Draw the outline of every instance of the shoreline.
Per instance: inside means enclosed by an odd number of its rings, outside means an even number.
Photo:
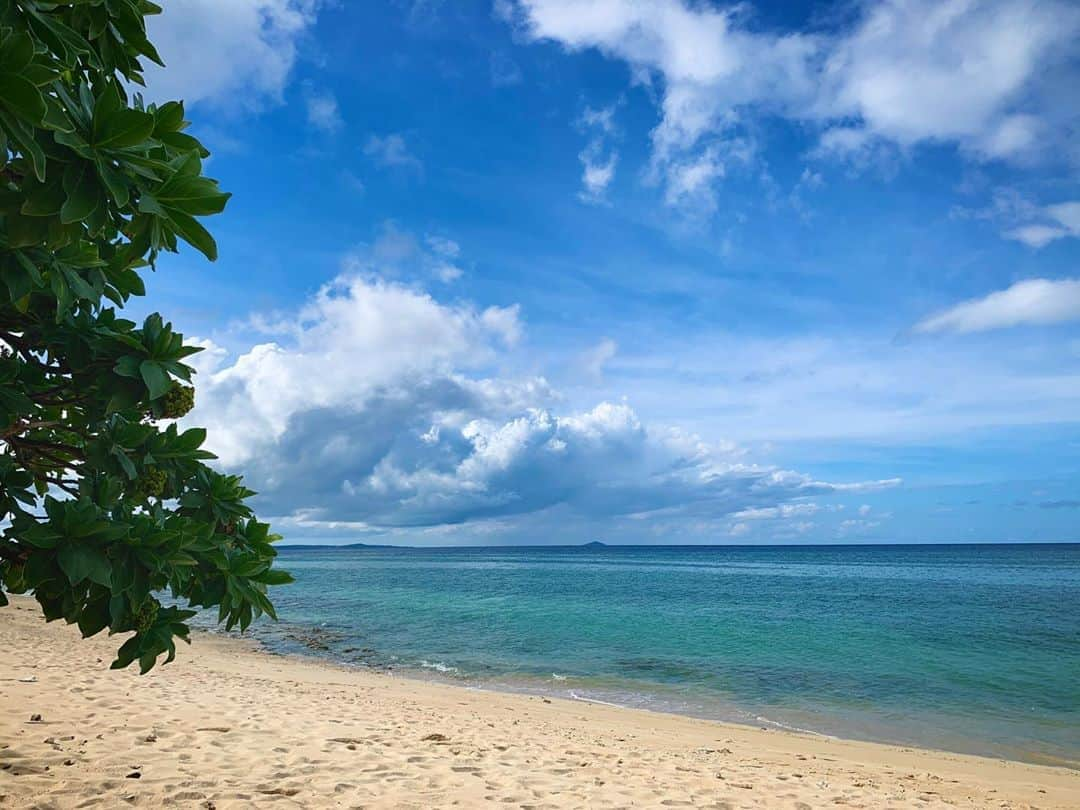
[[[832,719],[835,729],[815,728],[801,719],[786,717],[779,719],[761,714],[765,709],[707,695],[692,701],[684,698],[683,707],[677,707],[673,696],[663,694],[664,684],[647,684],[642,691],[621,691],[612,700],[575,694],[575,689],[603,689],[611,684],[581,684],[583,677],[552,674],[551,681],[536,673],[507,673],[488,677],[461,672],[458,667],[424,661],[420,666],[405,664],[375,664],[346,658],[332,652],[328,646],[308,643],[323,628],[300,625],[297,634],[286,636],[287,640],[267,638],[254,626],[244,634],[219,630],[216,625],[194,625],[193,633],[251,644],[254,650],[268,655],[339,668],[347,672],[368,673],[468,690],[589,703],[616,709],[692,719],[760,730],[785,732],[834,740],[843,740],[1016,762],[1080,771],[1080,758],[1061,756],[1045,751],[1002,742],[995,746],[981,739],[964,747],[888,734],[890,726],[862,718],[862,733],[856,730],[851,718],[840,720],[841,715],[822,713],[805,719],[826,725]],[[580,682],[569,686],[564,685],[572,678]],[[952,731],[952,740],[964,739]],[[655,706],[645,705],[654,699],[658,702]],[[620,702],[618,696],[626,696],[628,700]],[[943,740],[948,736],[941,732],[938,737]]]
[[[0,613],[0,645],[13,653],[0,662],[0,807],[117,805],[121,801],[149,806],[239,807],[274,803],[283,807],[428,807],[499,802],[508,807],[622,806],[809,807],[839,804],[873,807],[1080,807],[1080,770],[756,727],[638,709],[467,687],[361,669],[316,657],[273,653],[254,640],[201,632],[178,651],[178,660],[145,676],[107,668],[119,639],[103,637],[80,641],[76,628],[44,623],[31,600],[15,598]]]

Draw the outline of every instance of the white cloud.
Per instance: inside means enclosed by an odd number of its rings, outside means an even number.
[[[1024,0],[930,0],[916,2],[895,0],[870,5],[855,29],[830,47],[822,76],[827,94],[817,100],[825,117],[858,116],[863,132],[906,146],[933,141],[952,142],[990,157],[1011,157],[1027,153],[1048,124],[1049,111],[1025,109],[1035,98],[1031,85],[1066,51],[1079,22],[1074,8]]]
[[[433,279],[445,284],[454,282],[465,274],[460,265],[460,246],[453,239],[438,235],[426,235],[422,243],[413,233],[401,228],[393,221],[385,221],[379,226],[377,238],[370,244],[360,244],[342,256],[341,267],[343,273],[409,279],[424,282]]]
[[[585,202],[596,203],[604,201],[608,187],[614,179],[618,157],[618,151],[610,146],[610,142],[617,132],[614,122],[615,104],[608,107],[599,109],[587,107],[578,122],[578,127],[590,135],[586,145],[579,154],[579,159],[582,165],[582,189],[578,197]]]
[[[915,332],[923,333],[946,332],[971,333],[1023,325],[1045,325],[1080,319],[1080,279],[1057,280],[1033,279],[1019,282],[1004,290],[992,293],[984,297],[967,301],[919,322],[914,328]]]
[[[1068,52],[1080,28],[1080,11],[1069,4],[1021,0],[890,0],[860,6],[853,23],[827,33],[769,32],[751,24],[752,12],[746,4],[724,8],[681,0],[518,0],[516,23],[532,39],[555,41],[572,50],[594,49],[628,63],[637,77],[661,79],[661,120],[653,132],[653,169],[676,183],[667,201],[679,201],[688,186],[714,182],[724,176],[710,148],[738,134],[755,116],[774,115],[814,124],[822,130],[821,153],[865,153],[883,143],[905,148],[928,143],[950,143],[977,157],[1028,160],[1037,154],[1059,155],[1077,120],[1076,107],[1054,97],[1053,87],[1075,84]]]
[[[464,272],[458,267],[448,262],[442,262],[434,270],[435,277],[440,281],[444,283],[451,283],[461,278]]]
[[[809,441],[866,440],[902,443],[992,427],[1047,424],[1071,421],[1080,408],[1080,377],[1075,360],[1080,355],[1057,330],[1018,341],[1008,334],[988,334],[981,341],[917,340],[853,333],[762,338],[744,333],[681,328],[669,335],[651,333],[645,341],[635,337],[633,329],[614,331],[620,342],[618,365],[607,369],[598,387],[599,396],[627,396],[644,419],[677,424],[712,441],[725,437],[749,445]]]
[[[732,518],[740,521],[788,519],[811,516],[817,513],[822,508],[817,503],[806,502],[804,503],[783,504],[779,506],[754,508],[742,510],[733,514]]]
[[[324,409],[363,409],[365,403],[387,389],[417,379],[448,379],[452,369],[473,367],[490,358],[495,339],[510,340],[515,336],[516,309],[491,307],[480,312],[468,307],[446,307],[410,287],[355,275],[327,284],[306,306],[288,320],[267,319],[263,330],[277,333],[280,341],[256,345],[225,366],[219,351],[214,353],[217,363],[200,389],[200,417],[214,436],[215,448],[227,465],[249,460],[265,446],[280,442],[295,414]]]
[[[618,350],[618,344],[612,339],[605,337],[594,346],[583,353],[581,357],[581,364],[586,375],[594,381],[603,378],[604,368],[616,355]]]
[[[613,153],[609,154],[606,159],[598,160],[591,149],[586,149],[580,153],[579,158],[583,164],[582,181],[583,186],[582,199],[589,201],[594,201],[602,199],[608,187],[614,178],[617,159],[617,155]]]
[[[435,235],[428,235],[425,240],[431,249],[440,255],[450,259],[458,257],[460,253],[460,245],[453,240],[443,236]]]
[[[1033,248],[1038,249],[1044,247],[1052,242],[1070,235],[1068,230],[1059,226],[1040,224],[1029,224],[1010,229],[1002,233],[1008,239],[1022,242]]]
[[[789,204],[805,219],[809,219],[811,213],[804,196],[811,192],[821,189],[825,184],[822,174],[805,167],[799,179],[793,187],[788,197]]]
[[[391,527],[432,527],[493,519],[518,520],[562,510],[580,517],[579,523],[625,521],[641,527],[692,519],[706,521],[741,511],[776,508],[795,502],[794,513],[806,513],[808,499],[846,491],[854,485],[825,483],[795,472],[745,462],[742,452],[723,444],[709,444],[686,432],[647,425],[628,404],[605,401],[590,407],[558,411],[559,398],[542,378],[489,373],[504,364],[522,329],[517,306],[477,308],[467,303],[443,304],[418,288],[384,280],[369,272],[343,276],[327,286],[295,314],[257,319],[275,338],[230,357],[216,345],[199,357],[198,406],[189,419],[210,429],[210,445],[227,469],[242,468],[259,495],[262,514],[286,516],[296,531],[383,531]],[[857,486],[892,485],[871,481]]]
[[[330,91],[308,88],[305,98],[307,117],[309,124],[315,128],[329,134],[333,134],[341,129],[344,124],[336,97]]]
[[[1048,206],[1046,209],[1047,214],[1068,230],[1071,235],[1076,236],[1080,236],[1080,201],[1072,201]]]
[[[1057,240],[1069,237],[1080,237],[1080,201],[1072,200],[1044,206],[1037,204],[1025,194],[1013,188],[1006,187],[994,189],[990,204],[981,208],[971,208],[957,207],[952,210],[952,217],[991,221],[1003,229],[1001,235],[1009,239],[1022,242],[1035,249],[1040,249]]]
[[[1030,211],[1028,214],[1043,221],[1018,226],[1007,231],[1003,234],[1008,238],[1023,242],[1031,247],[1039,249],[1056,240],[1068,237],[1080,237],[1080,201],[1071,201],[1047,206],[1040,210]]]
[[[190,104],[202,103],[251,109],[270,103],[279,103],[296,61],[299,40],[314,24],[319,3],[312,0],[168,0],[162,14],[148,18],[148,33],[166,65],[166,70],[148,63],[146,74],[149,97],[160,100],[183,99]]]
[[[683,161],[673,161],[669,167],[665,198],[668,204],[675,205],[688,201],[696,201],[698,209],[705,212],[711,212],[716,205],[712,190],[713,182],[723,177],[726,171],[724,162],[720,159],[717,148],[714,144],[695,156]]]
[[[434,265],[432,269],[432,273],[436,279],[446,284],[451,283],[462,277],[464,271],[454,263],[460,253],[460,246],[452,239],[436,235],[428,235],[425,240],[434,255]]]
[[[370,135],[363,148],[364,153],[377,164],[383,167],[409,169],[421,174],[423,170],[423,163],[409,149],[403,136],[396,133],[391,133],[384,136]]]

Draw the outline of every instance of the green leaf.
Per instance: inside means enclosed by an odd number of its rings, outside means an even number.
[[[128,180],[121,172],[104,160],[99,160],[97,166],[99,175],[110,194],[118,207],[123,208],[128,205],[130,195]]]
[[[121,669],[127,667],[136,657],[140,645],[141,639],[138,635],[134,635],[127,640],[118,650],[117,657],[112,663],[110,669]]]
[[[272,568],[252,578],[256,581],[271,586],[290,584],[295,581],[291,574],[282,570]]]
[[[0,105],[0,132],[16,145],[21,152],[31,160],[35,176],[39,182],[46,182],[46,160],[44,151],[36,139],[34,129],[19,117]],[[0,77],[0,89],[4,78]]]
[[[217,260],[217,246],[215,241],[206,229],[192,217],[179,211],[170,210],[168,216],[169,221],[178,235],[201,252],[212,261]]]
[[[92,601],[88,602],[81,612],[78,619],[78,626],[84,639],[96,634],[108,626],[110,617],[109,610],[109,604],[110,600],[106,594]]]
[[[204,157],[210,154],[195,137],[182,132],[165,132],[156,136],[162,143],[178,151],[185,152],[190,152],[202,155]]]
[[[187,214],[198,216],[216,214],[222,211],[231,195],[220,191],[217,182],[201,176],[183,175],[176,175],[156,191],[155,197],[162,205],[171,210],[177,209]]]
[[[71,164],[65,172],[63,185],[68,197],[60,212],[60,218],[63,223],[70,223],[82,221],[88,218],[97,207],[101,199],[100,188],[97,182],[93,165],[83,161]]]
[[[140,365],[143,359],[138,357],[130,356],[125,356],[118,359],[114,367],[114,371],[121,376],[130,377],[137,377],[140,373]]]
[[[46,114],[46,106],[40,91],[33,83],[19,75],[11,73],[0,73],[0,103],[6,107],[15,114],[35,124],[40,123]]]
[[[58,179],[47,184],[38,185],[27,193],[26,199],[21,208],[21,213],[28,216],[54,216],[59,213],[67,198],[61,183]]]
[[[129,634],[112,665],[117,669],[138,661],[142,671],[175,657],[177,637],[187,642],[189,610],[161,607],[156,616],[142,609],[164,591],[184,604],[221,608],[221,620],[244,629],[260,615],[275,616],[267,589],[291,581],[289,574],[272,569],[274,534],[254,517],[242,479],[207,468],[206,431],[160,421],[187,408],[187,390],[166,403],[172,387],[190,378],[192,369],[182,361],[195,352],[163,317],[151,315],[140,327],[117,314],[131,296],[145,293],[142,272],[183,240],[214,260],[218,248],[200,217],[222,212],[230,197],[202,172],[207,149],[187,132],[182,102],[146,105],[134,88],[143,84],[141,63],[159,58],[147,38],[146,17],[161,10],[149,0],[0,0],[0,269],[0,321],[15,343],[0,356],[0,434],[25,437],[34,452],[0,453],[0,534],[4,559],[23,559],[24,565],[0,565],[7,590],[34,593],[46,618],[76,623],[85,636],[106,629]]]
[[[182,102],[167,102],[159,107],[155,113],[155,124],[154,135],[159,137],[164,133],[177,133],[184,127],[184,108]]]
[[[34,53],[33,39],[25,33],[17,33],[7,36],[0,44],[0,73],[20,73],[30,64]]]
[[[156,399],[166,393],[172,385],[169,375],[165,372],[160,363],[150,360],[145,360],[140,364],[139,371],[141,376],[148,389],[151,399]]]
[[[108,587],[110,583],[111,569],[108,559],[104,553],[98,548],[85,543],[75,542],[62,546],[57,556],[59,565],[71,584],[76,585],[86,579]]]
[[[147,113],[132,109],[124,109],[107,118],[96,131],[93,146],[99,149],[117,149],[135,146],[143,143],[149,139],[154,130],[154,117]]]

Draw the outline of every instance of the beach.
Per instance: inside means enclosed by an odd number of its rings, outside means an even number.
[[[0,615],[0,779],[0,807],[362,807],[405,808],[497,806],[527,808],[608,807],[950,807],[1063,808],[1080,806],[1080,770],[778,731],[575,701],[474,690],[341,666],[315,659],[270,654],[251,641],[197,632],[175,662],[144,675],[107,669],[119,640],[101,636],[81,641],[76,628],[44,623],[32,600],[17,597]]]

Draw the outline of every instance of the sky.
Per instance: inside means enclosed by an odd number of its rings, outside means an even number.
[[[205,169],[234,194],[225,213],[207,222],[220,244],[216,264],[187,248],[161,261],[134,313],[158,310],[205,350],[196,357],[197,407],[184,421],[207,426],[221,469],[245,474],[259,511],[289,542],[439,545],[583,543],[820,543],[1080,541],[1080,8],[1073,3],[984,0],[711,3],[704,0],[228,0],[171,0],[149,30],[168,67],[147,71],[150,99],[185,98],[192,131],[214,152]]]

